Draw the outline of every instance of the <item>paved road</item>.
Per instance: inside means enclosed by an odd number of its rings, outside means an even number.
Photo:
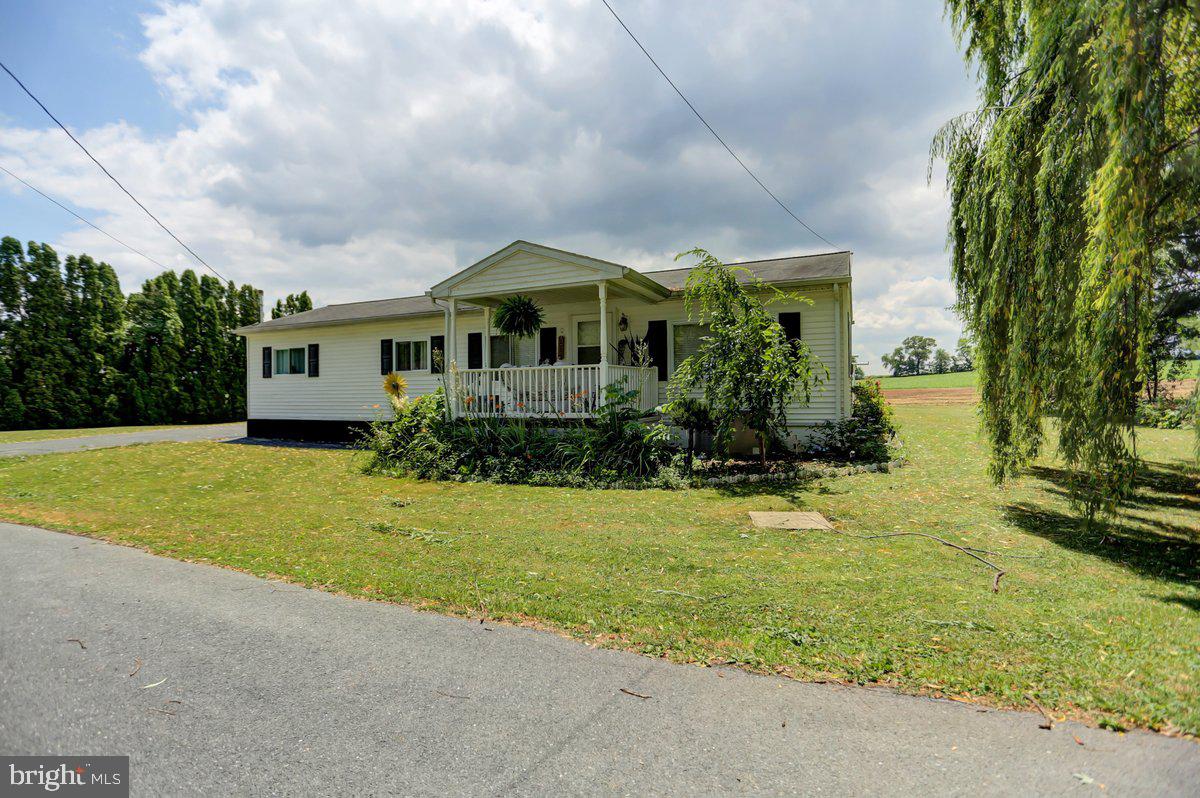
[[[202,425],[122,433],[112,433],[70,438],[8,443],[0,443],[0,457],[44,454],[123,446],[132,444],[171,441],[222,440],[244,437],[246,433],[246,422],[224,424]]]
[[[807,684],[725,670],[684,667],[630,654],[593,649],[552,634],[454,619],[307,590],[213,567],[184,563],[82,538],[0,523],[0,754],[129,754],[135,794],[674,794],[749,793],[822,794],[1193,794],[1200,781],[1200,744],[1143,733],[1120,735],[1067,723],[1042,732],[1036,715],[902,696],[889,691]]]

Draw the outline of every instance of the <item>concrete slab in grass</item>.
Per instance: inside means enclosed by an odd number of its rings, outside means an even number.
[[[762,528],[773,528],[797,530],[810,529],[823,529],[832,530],[833,528],[829,521],[820,513],[805,511],[775,512],[764,512],[752,511],[748,514],[754,526]]]

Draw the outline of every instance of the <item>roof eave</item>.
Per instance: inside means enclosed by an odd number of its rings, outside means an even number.
[[[348,319],[333,319],[304,322],[298,322],[285,325],[273,326],[266,322],[234,329],[233,334],[245,336],[249,334],[253,334],[328,326],[366,323],[384,321],[394,319],[403,319],[433,316],[443,316],[445,311],[441,309],[426,311],[396,314],[386,314]],[[458,313],[470,313],[480,311],[478,307],[459,307]]]

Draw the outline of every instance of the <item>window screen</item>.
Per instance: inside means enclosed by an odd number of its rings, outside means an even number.
[[[701,338],[707,333],[707,327],[704,325],[694,324],[674,324],[672,346],[674,368],[678,368],[686,359],[698,351]]]
[[[601,360],[600,323],[598,319],[593,321],[577,321],[576,341],[577,351],[577,363],[581,365],[598,364]]]
[[[514,365],[514,360],[511,337],[503,335],[493,335],[490,339],[490,364],[493,368],[501,366],[505,364]]]

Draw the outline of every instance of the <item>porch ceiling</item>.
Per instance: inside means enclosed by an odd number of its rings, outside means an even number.
[[[515,294],[520,294],[531,297],[540,305],[548,305],[593,302],[598,302],[598,289],[595,282],[579,285],[552,287],[494,293],[482,296],[472,296],[463,298],[474,305],[495,307],[503,298]],[[645,294],[632,291],[626,286],[622,286],[619,280],[608,281],[608,299],[632,299],[647,303],[658,300],[648,298]]]

